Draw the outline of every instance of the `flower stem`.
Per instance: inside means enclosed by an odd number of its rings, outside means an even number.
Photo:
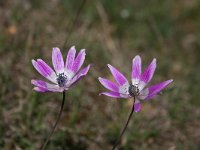
[[[86,0],[83,0],[80,5],[78,9],[75,17],[71,25],[71,21],[68,25],[69,26],[70,24],[70,28],[67,38],[66,38],[64,43],[63,46],[64,49],[66,44],[67,46],[68,40],[69,40],[72,33],[72,31],[74,27],[77,22],[78,18],[83,7],[86,2]]]
[[[59,113],[57,117],[57,119],[55,123],[51,132],[46,140],[41,147],[41,150],[44,150],[49,141],[55,130],[59,121],[62,114],[63,109],[65,101],[65,91],[63,91],[63,97],[61,107]]]
[[[133,97],[134,100],[131,112],[130,113],[127,121],[118,139],[115,143],[112,149],[112,150],[116,150],[115,149],[118,145],[120,143],[121,139],[127,128],[129,123],[134,111],[134,109],[135,97]]]

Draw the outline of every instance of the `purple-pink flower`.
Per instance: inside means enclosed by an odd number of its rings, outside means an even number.
[[[35,86],[33,90],[40,92],[62,92],[65,90],[67,90],[75,83],[88,73],[89,69],[90,69],[90,65],[80,70],[80,69],[84,62],[86,53],[85,54],[85,49],[83,49],[78,53],[77,57],[75,57],[76,51],[75,46],[71,47],[68,53],[65,65],[64,62],[63,57],[59,48],[55,47],[52,52],[52,61],[54,69],[54,70],[41,59],[33,60],[32,59],[32,63],[35,69],[44,77],[50,81],[52,83],[48,83],[44,81],[40,80],[31,80],[31,83]]]
[[[146,87],[151,80],[154,74],[156,67],[156,59],[153,59],[153,60],[143,73],[142,72],[141,66],[142,64],[140,56],[135,56],[132,63],[132,81],[133,82],[129,83],[125,76],[121,73],[115,68],[109,64],[108,65],[109,68],[116,82],[116,83],[103,78],[99,77],[99,80],[102,85],[109,90],[111,92],[107,92],[99,93],[110,97],[117,98],[129,98],[133,97],[135,98],[134,109],[135,112],[140,112],[141,108],[140,100],[148,100],[153,98],[162,90],[169,84],[173,81],[172,79],[153,85],[149,87]]]

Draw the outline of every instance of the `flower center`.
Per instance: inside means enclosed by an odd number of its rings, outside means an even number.
[[[137,83],[136,85],[132,85],[132,83],[129,87],[128,91],[130,95],[134,97],[139,95],[140,94],[139,89]]]
[[[67,81],[67,77],[64,73],[60,73],[57,77],[57,79],[56,79],[58,84],[60,87],[64,87]]]

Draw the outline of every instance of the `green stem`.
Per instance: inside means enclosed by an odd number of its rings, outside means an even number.
[[[118,145],[120,143],[121,139],[127,128],[129,123],[134,111],[134,110],[135,96],[134,98],[133,96],[134,100],[131,112],[130,113],[127,121],[118,139],[115,143],[112,149],[112,150],[116,150],[115,149]]]
[[[78,18],[83,7],[86,2],[86,0],[83,0],[80,5],[77,12],[75,17],[72,23],[72,25],[70,21],[69,25],[70,23],[71,24],[70,28],[68,35],[63,45],[63,47],[64,49],[66,44],[67,46],[67,43],[72,33],[74,27],[77,22]]]
[[[43,150],[44,150],[49,141],[55,130],[59,121],[62,114],[63,109],[65,101],[65,91],[63,91],[63,98],[60,110],[56,121],[51,132],[46,140],[43,144],[40,149]]]

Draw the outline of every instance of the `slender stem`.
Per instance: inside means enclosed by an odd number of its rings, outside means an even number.
[[[63,91],[63,97],[61,107],[59,113],[57,117],[57,119],[55,123],[51,132],[46,140],[41,147],[41,150],[44,150],[49,141],[55,130],[59,121],[62,114],[63,109],[65,101],[65,91]]]
[[[71,22],[70,23],[71,25],[70,28],[68,35],[63,45],[63,48],[65,48],[65,46],[67,43],[72,33],[72,31],[74,27],[77,22],[78,18],[83,7],[86,2],[86,0],[83,0],[80,5],[80,7],[79,7],[75,17],[72,23],[72,25]]]
[[[135,97],[133,97],[134,100],[131,112],[130,113],[127,121],[118,139],[115,143],[112,149],[112,150],[116,150],[115,149],[118,145],[120,143],[121,139],[127,128],[129,123],[134,111],[134,109]]]

